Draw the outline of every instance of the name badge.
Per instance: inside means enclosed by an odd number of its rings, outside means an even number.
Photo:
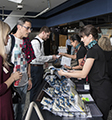
[[[90,88],[89,84],[84,84],[84,89],[86,90],[90,90]]]
[[[3,71],[7,74],[9,71],[4,67],[3,66]]]

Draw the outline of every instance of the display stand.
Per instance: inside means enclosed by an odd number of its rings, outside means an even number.
[[[89,108],[90,111],[92,116],[91,118],[76,118],[75,116],[73,117],[62,117],[55,115],[52,113],[46,110],[42,110],[42,106],[40,102],[41,102],[42,98],[46,96],[46,93],[42,90],[46,88],[47,84],[47,83],[44,79],[43,82],[40,87],[39,90],[38,90],[33,102],[30,103],[30,105],[26,114],[25,120],[30,120],[34,119],[39,120],[51,120],[49,119],[58,120],[56,119],[61,120],[79,120],[77,119],[84,120],[102,120],[102,114],[94,102],[93,100],[91,103],[87,103],[89,102],[85,103]],[[47,74],[46,75],[47,77]],[[44,77],[45,79],[45,76]],[[80,92],[80,89],[79,90]]]
[[[44,119],[36,103],[35,102],[31,102],[28,109],[25,119],[26,120],[30,120],[31,115],[33,108],[34,107],[37,114],[40,120],[44,120]]]

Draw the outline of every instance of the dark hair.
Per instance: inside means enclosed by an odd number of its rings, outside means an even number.
[[[70,36],[70,41],[71,39],[74,43],[75,40],[79,42],[80,44],[81,39],[78,34],[74,34],[76,35]]]
[[[98,33],[102,33],[101,28],[99,27],[97,27]]]
[[[72,35],[74,36],[70,36],[70,41],[71,39],[74,43],[75,40],[79,42],[81,45],[82,46],[84,46],[83,40],[82,42],[81,39],[79,35],[77,34]]]
[[[47,26],[43,26],[40,30],[39,33],[40,31],[40,33],[44,31],[46,33],[47,33],[51,32],[49,28]]]
[[[22,25],[26,23],[24,22],[30,22],[31,24],[31,20],[27,18],[23,17],[22,17],[18,20],[17,25]]]
[[[98,30],[92,25],[87,25],[85,26],[81,29],[79,34],[81,38],[82,37],[86,35],[87,36],[89,36],[91,33],[95,40],[98,39]]]

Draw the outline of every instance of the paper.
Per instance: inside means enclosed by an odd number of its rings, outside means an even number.
[[[61,63],[61,65],[64,65],[71,66],[71,58],[65,57],[66,56],[62,56]]]
[[[90,102],[94,101],[91,95],[89,94],[80,94],[81,99],[85,101]]]
[[[4,67],[3,66],[3,71],[7,74],[9,71]]]
[[[84,89],[86,90],[90,90],[90,88],[89,84],[84,84]]]

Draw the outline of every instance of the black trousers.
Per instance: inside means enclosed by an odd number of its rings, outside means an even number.
[[[32,89],[30,91],[30,102],[33,101],[36,94],[40,85],[41,85],[43,79],[43,75],[44,69],[43,71],[43,66],[31,66],[31,70],[32,84]]]
[[[71,46],[69,45],[67,45],[68,51],[67,49],[67,54],[71,54]]]

